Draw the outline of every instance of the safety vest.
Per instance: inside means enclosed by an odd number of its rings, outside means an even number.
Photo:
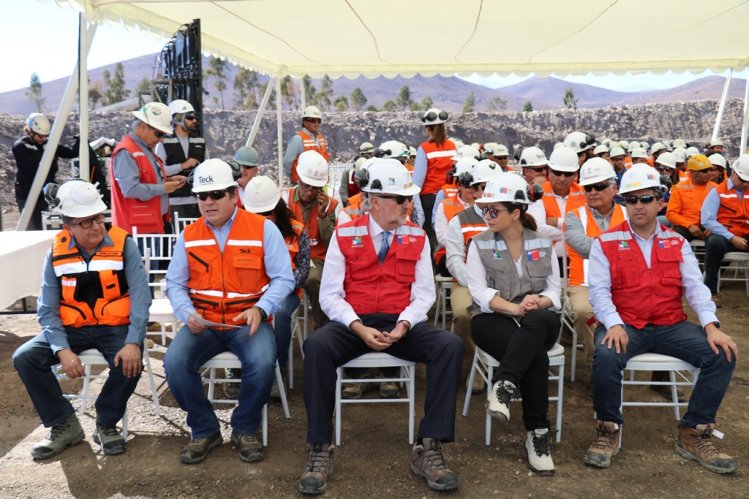
[[[688,172],[683,170],[679,170],[678,174],[679,176],[679,183],[685,182],[691,179],[691,178]]]
[[[458,187],[457,182],[452,182],[454,183],[446,183],[442,186],[442,190],[445,197],[445,199],[455,196],[458,194]]]
[[[409,222],[397,228],[393,236],[389,251],[381,265],[368,230],[369,214],[337,227],[335,236],[345,260],[344,292],[346,300],[358,315],[376,313],[399,314],[411,303],[411,288],[416,279],[416,267],[426,240],[426,235],[423,229]]]
[[[576,182],[571,185],[569,194],[567,195],[565,207],[565,213],[561,213],[560,208],[552,188],[550,181],[546,181],[543,185],[543,189],[544,193],[542,199],[545,209],[547,217],[551,217],[564,218],[568,212],[573,211],[581,206],[585,205],[584,191]]]
[[[194,158],[200,163],[204,162],[206,158],[206,150],[205,139],[201,137],[188,137],[188,152],[186,156],[184,150],[180,141],[176,135],[170,135],[161,140],[166,154],[165,164],[170,165],[184,162],[189,158]],[[194,197],[191,185],[186,184],[170,194],[169,197]],[[182,174],[187,175],[193,171],[195,167],[182,171]]]
[[[518,276],[515,261],[506,243],[499,233],[488,231],[475,236],[472,241],[476,248],[486,273],[487,287],[497,290],[502,298],[513,303],[520,303],[525,295],[541,293],[546,287],[546,279],[552,272],[551,256],[552,252],[552,243],[549,239],[539,236],[533,231],[523,228],[523,255],[521,259],[522,276]],[[477,308],[474,304],[474,314]]]
[[[349,204],[343,210],[350,218],[353,221],[360,217],[365,213],[361,206],[362,202],[362,194],[360,193],[349,198]]]
[[[161,200],[159,194],[145,201],[134,198],[125,197],[114,175],[114,161],[112,161],[111,173],[112,199],[112,221],[113,225],[123,228],[129,233],[133,233],[133,227],[137,227],[139,234],[159,234],[164,233],[164,222],[170,221],[169,210],[162,216],[161,209]],[[112,153],[113,159],[121,149],[125,149],[135,160],[139,171],[139,182],[145,184],[159,184],[153,165],[140,147],[129,135],[125,135]],[[166,179],[166,173],[163,162],[156,156],[157,167],[161,169],[162,178]]]
[[[727,183],[728,178],[716,187],[720,200],[720,205],[717,214],[717,221],[727,228],[730,232],[736,236],[743,237],[749,236],[749,192],[743,191],[743,201],[739,198],[738,193],[735,187],[728,189]]]
[[[464,246],[466,249],[466,255],[463,257],[467,256],[467,250],[470,240],[477,235],[482,233],[488,229],[486,223],[482,217],[476,213],[474,205],[458,213],[458,219],[460,223],[462,233],[464,240]]]
[[[313,150],[318,152],[324,157],[327,162],[330,158],[330,156],[327,150],[326,142],[322,134],[317,133],[316,137],[312,137],[306,129],[296,132],[302,138],[303,151]],[[293,183],[298,183],[299,177],[296,170],[298,161],[298,155],[292,163],[291,172],[291,179]]]
[[[649,269],[627,221],[625,221],[597,237],[610,264],[611,292],[613,304],[624,323],[640,329],[650,324],[659,326],[672,325],[686,319],[682,306],[682,278],[679,265],[682,261],[681,247],[685,241],[681,236],[661,225],[660,234],[656,234],[652,245],[651,264]]]
[[[55,236],[52,247],[51,260],[55,274],[60,281],[61,293],[59,314],[64,325],[75,328],[92,325],[129,325],[130,303],[129,288],[124,269],[124,252],[125,242],[129,234],[119,227],[113,227],[107,232],[114,245],[100,247],[87,264],[77,246],[70,247],[71,235],[65,228]]]
[[[427,161],[427,169],[424,183],[421,187],[420,194],[434,194],[440,190],[445,183],[446,176],[454,163],[453,159],[456,149],[455,145],[451,140],[447,139],[443,144],[438,146],[434,141],[425,141],[420,146],[426,155]]]
[[[580,255],[569,245],[567,245],[567,255],[570,261],[569,265],[568,286],[588,286],[588,266],[589,262],[588,258],[584,258]],[[575,212],[582,224],[584,230],[588,238],[597,238],[602,232],[591,212],[587,206],[580,206]],[[610,227],[618,225],[627,220],[627,213],[620,205],[615,204],[611,214]]]
[[[452,218],[465,209],[462,201],[458,198],[457,194],[443,199],[437,209],[438,211],[441,206],[444,211],[448,223]],[[446,250],[444,246],[440,245],[434,253],[434,259],[437,264],[446,256]]]
[[[701,220],[700,212],[704,200],[711,189],[718,186],[713,182],[708,182],[703,185],[695,185],[690,176],[686,181],[677,183],[672,187],[666,212],[666,216],[673,225],[688,227],[692,225],[699,225]]]
[[[299,247],[298,243],[300,235],[304,229],[304,224],[292,218],[290,221],[296,236],[291,240],[292,238],[287,236],[284,239],[291,258],[291,264],[292,270],[296,269],[295,258],[299,251]]]
[[[306,220],[304,219],[302,203],[295,201],[296,194],[298,187],[293,187],[285,190],[287,205],[292,214],[294,219],[301,221],[305,225],[310,242],[311,249],[310,254],[311,259],[319,259],[324,260],[329,245],[319,239],[318,206],[317,202],[313,200],[312,206],[309,210],[308,215]],[[331,202],[325,214],[327,216],[334,211],[338,203],[335,199],[331,198]]]
[[[186,227],[183,232],[190,273],[187,285],[193,305],[205,319],[213,322],[230,324],[234,317],[254,305],[268,288],[270,281],[265,269],[264,260],[264,217],[242,210],[237,210],[222,253],[212,230],[207,225],[204,217]]]

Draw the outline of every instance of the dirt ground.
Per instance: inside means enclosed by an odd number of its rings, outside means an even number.
[[[718,415],[718,428],[727,435],[721,447],[739,460],[738,473],[720,477],[674,455],[675,420],[669,408],[626,408],[622,449],[609,470],[596,470],[582,464],[582,456],[594,437],[592,401],[589,394],[590,366],[580,363],[575,383],[565,382],[563,440],[552,449],[557,475],[547,478],[531,474],[526,466],[520,406],[514,405],[510,425],[493,424],[492,446],[485,446],[483,396],[473,396],[468,417],[461,416],[464,389],[457,394],[456,442],[444,446],[447,464],[461,476],[460,490],[442,495],[431,491],[424,482],[410,475],[406,409],[402,404],[346,406],[343,415],[343,437],[326,495],[330,497],[431,497],[444,496],[477,497],[575,497],[601,495],[621,497],[746,497],[749,493],[749,369],[745,360],[739,362],[730,388]],[[104,456],[90,438],[95,418],[91,407],[81,419],[87,435],[82,443],[47,461],[32,461],[30,446],[46,434],[11,363],[11,353],[39,330],[34,316],[0,316],[0,489],[0,497],[73,497],[92,498],[119,497],[298,497],[296,482],[306,462],[305,423],[300,352],[295,348],[295,388],[289,391],[291,419],[284,419],[280,403],[269,405],[269,443],[264,460],[255,464],[242,464],[227,442],[198,466],[180,465],[178,455],[189,436],[184,413],[177,407],[165,385],[161,390],[162,417],[155,416],[144,375],[129,405],[130,436],[126,455]],[[745,356],[749,350],[747,333],[748,301],[741,283],[733,283],[724,287],[724,307],[718,311],[725,331],[734,336]],[[417,422],[424,399],[425,370],[417,371]],[[658,400],[647,388],[628,389],[624,396]],[[227,441],[230,409],[218,410]],[[153,364],[159,382],[164,380],[159,354]],[[555,407],[552,403],[549,410],[552,421]]]

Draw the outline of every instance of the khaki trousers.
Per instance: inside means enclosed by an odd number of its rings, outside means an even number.
[[[583,343],[586,360],[592,363],[593,355],[595,349],[594,345],[593,324],[588,323],[593,317],[592,307],[589,301],[588,286],[574,286],[568,288],[567,292],[572,310],[574,324],[579,340]]]

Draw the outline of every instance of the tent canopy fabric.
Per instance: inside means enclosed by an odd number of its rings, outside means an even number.
[[[170,36],[183,24],[201,18],[202,50],[273,76],[358,77],[433,75],[551,74],[613,73],[676,70],[737,70],[749,67],[749,2],[745,0],[572,0],[407,0],[318,0],[311,2],[292,0],[66,0],[82,11],[91,22],[113,21]]]

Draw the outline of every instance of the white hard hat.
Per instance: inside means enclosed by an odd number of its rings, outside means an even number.
[[[455,145],[456,149],[457,149],[465,145],[463,141],[458,138],[449,137],[449,140]]]
[[[700,150],[696,147],[692,146],[687,148],[685,152],[686,156],[687,159],[693,155],[698,154],[700,154]]]
[[[672,169],[676,169],[676,159],[673,153],[669,152],[664,152],[655,159],[655,163],[665,166]]]
[[[495,144],[492,150],[493,150],[493,156],[497,157],[508,156],[509,156],[509,152],[508,147],[502,144]]]
[[[359,152],[362,153],[370,153],[374,151],[374,147],[372,143],[368,142],[363,142],[359,147]]]
[[[637,141],[630,141],[627,149],[631,154],[635,149],[642,148],[641,144]]]
[[[631,157],[634,158],[647,159],[648,155],[644,148],[637,147],[631,151]]]
[[[479,160],[472,157],[465,157],[457,160],[457,161],[454,167],[454,176],[457,177],[463,174],[469,173],[472,174],[480,163]]]
[[[711,164],[726,169],[727,165],[726,159],[722,154],[716,153],[711,155],[708,158]]]
[[[572,148],[565,146],[558,148],[552,152],[548,162],[549,169],[550,168],[557,171],[566,172],[575,172],[579,170],[578,157],[576,152]],[[522,155],[521,157],[521,165],[522,163]]]
[[[653,155],[658,152],[663,150],[667,150],[667,148],[665,144],[661,142],[655,142],[650,149],[650,154]]]
[[[629,144],[629,142],[625,140],[621,140],[618,144],[621,148],[625,150],[625,151],[628,150]]]
[[[579,153],[589,149],[595,145],[595,137],[590,134],[578,131],[574,131],[567,135],[564,140],[564,145],[572,149],[577,153]]]
[[[541,149],[537,147],[528,147],[522,150],[520,158],[519,163],[521,167],[532,167],[547,166],[548,162],[547,157]]]
[[[489,181],[491,179],[496,177],[502,170],[500,166],[496,162],[486,159],[479,161],[472,173],[472,179],[470,183],[472,185]]]
[[[378,148],[381,155],[380,157],[391,158],[403,158],[408,157],[409,153],[407,147],[402,143],[398,141],[392,140],[382,143]]]
[[[583,164],[580,170],[579,183],[580,186],[591,185],[608,180],[616,178],[616,174],[610,163],[604,159],[599,157],[597,157],[586,160]]]
[[[281,191],[273,180],[266,176],[259,175],[252,178],[245,188],[243,199],[243,204],[246,210],[255,213],[264,213],[274,210],[281,197]]]
[[[168,107],[164,104],[159,102],[148,102],[140,110],[131,112],[133,115],[141,121],[154,128],[168,134],[172,134],[173,130],[171,126],[171,114]]]
[[[673,140],[672,144],[673,148],[684,148],[684,150],[687,146],[686,143],[683,139],[679,138]]]
[[[482,197],[474,201],[477,203],[490,203],[505,202],[525,204],[530,204],[530,189],[528,183],[519,175],[515,173],[505,172],[500,171],[495,177],[487,181]]]
[[[102,201],[102,197],[96,186],[86,181],[77,179],[73,179],[66,182],[59,186],[55,195],[56,203],[54,210],[67,217],[76,218],[81,218],[88,217],[102,213],[107,210],[106,204]]]
[[[601,144],[594,149],[594,155],[598,156],[598,155],[609,152],[609,148],[605,145]]]
[[[180,99],[171,101],[168,108],[171,115],[188,113],[195,112],[194,108],[188,101]]]
[[[445,123],[447,120],[448,116],[447,112],[441,110],[436,108],[429,108],[423,115],[421,119],[425,125],[433,125]]]
[[[420,187],[413,183],[410,173],[400,161],[390,158],[373,158],[373,160],[367,162],[368,166],[366,170],[367,174],[367,184],[362,187],[362,191],[372,194],[385,194],[409,196],[415,195],[419,193]]]
[[[716,138],[714,139],[712,139],[709,144],[709,147],[719,146],[723,146],[724,145],[720,138]]]
[[[192,192],[195,193],[212,191],[217,190],[224,190],[237,184],[233,176],[231,166],[224,161],[219,159],[208,159],[196,167],[193,174],[193,183]]]
[[[749,181],[749,154],[743,154],[733,163],[732,167],[733,171],[738,175],[741,180],[745,181]]]
[[[470,157],[478,159],[480,155],[479,149],[472,145],[464,145],[457,149],[452,159],[455,161],[459,160],[461,158],[465,158]]]
[[[625,156],[625,151],[621,146],[615,145],[616,146],[612,147],[608,155],[612,158],[620,156]]]
[[[553,147],[553,150],[555,150],[561,147],[564,147],[564,143],[562,142],[556,142]]]
[[[323,187],[328,182],[328,173],[329,169],[328,164],[324,157],[316,151],[312,150],[308,150],[301,153],[298,158],[297,168],[297,172],[302,182],[310,186],[317,187]]]
[[[51,129],[51,125],[47,117],[40,113],[31,113],[26,120],[26,124],[31,131],[39,135],[46,136],[50,134]]]
[[[305,107],[302,114],[302,118],[315,118],[322,119],[321,111],[315,106],[309,106]]]
[[[409,156],[413,156],[414,158],[417,154],[417,151],[415,147],[411,146],[409,146]]]
[[[644,163],[634,165],[624,173],[621,179],[619,191],[622,194],[642,189],[651,188],[663,189],[660,180],[660,175],[655,169]]]
[[[677,163],[682,163],[686,162],[686,150],[682,147],[677,147],[670,153],[674,156],[676,164]]]

